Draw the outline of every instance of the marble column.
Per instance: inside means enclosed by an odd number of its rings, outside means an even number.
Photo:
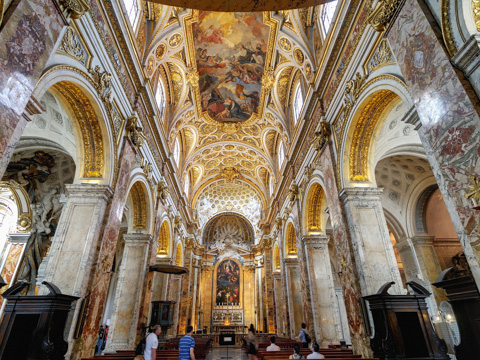
[[[90,276],[88,284],[84,289],[88,289],[88,297],[84,300],[88,302],[82,334],[74,343],[71,349],[74,349],[70,359],[75,360],[92,356],[94,351],[105,303],[106,298],[111,277],[111,271],[117,245],[125,203],[128,195],[127,191],[131,172],[135,159],[135,151],[129,140],[125,138],[121,155],[117,181],[114,194],[110,205],[103,230],[101,243],[97,244],[96,252],[97,256],[90,259],[96,265],[92,276]],[[76,220],[80,228],[89,222]],[[101,216],[99,219],[95,219],[94,222],[104,220]],[[71,356],[68,352],[66,357]],[[63,274],[64,279],[68,277]],[[71,261],[68,256],[68,261]]]
[[[330,260],[328,245],[330,238],[327,236],[314,235],[316,236],[304,236],[302,240],[305,250],[311,294],[313,315],[313,324],[315,331],[316,340],[320,347],[328,347],[329,344],[338,343],[340,339],[339,332],[341,324],[339,317],[339,311],[337,303]]]
[[[434,295],[434,299],[431,295],[427,300],[430,315],[436,315],[438,310],[437,305],[440,301],[447,300],[443,291],[436,288],[431,285],[436,279],[438,275],[442,270],[437,259],[433,244],[434,236],[417,236],[413,238],[408,238],[400,242],[395,246],[399,253],[403,264],[407,281],[412,280],[417,281]]]
[[[304,320],[302,301],[302,291],[300,279],[300,270],[297,258],[285,258],[284,261],[287,289],[288,308],[290,327],[290,338],[296,338],[299,334],[301,329],[301,325]]]
[[[125,243],[123,254],[122,263],[120,267],[113,308],[106,350],[108,352],[120,350],[127,350],[135,348],[136,344],[136,333],[140,306],[142,302],[142,288],[144,284],[144,279],[148,270],[148,255],[152,239],[151,235],[147,234],[132,234],[128,233],[123,235]]]
[[[355,259],[363,296],[375,294],[386,282],[394,281],[395,282],[390,291],[391,294],[404,294],[404,291],[401,278],[387,226],[381,201],[381,195],[384,189],[356,187],[357,188],[346,188],[341,192],[340,196],[344,203],[348,225],[350,231]]]
[[[50,56],[54,51],[55,45],[67,23],[65,17],[59,11],[60,7],[56,1],[34,0],[18,0],[9,18],[3,20],[2,27],[0,31],[0,144],[0,178],[2,177],[10,160],[14,150],[26,126],[28,115],[39,113],[43,110],[37,99],[31,98],[32,92],[38,81]],[[77,17],[82,14],[78,12]]]
[[[479,224],[478,212],[472,209],[472,201],[465,198],[465,194],[469,193],[471,184],[470,176],[480,178],[480,144],[478,140],[480,135],[480,107],[478,98],[470,85],[453,65],[442,41],[438,34],[439,28],[430,11],[423,1],[413,0],[406,0],[398,11],[386,33],[391,49],[395,57],[415,106],[422,126],[418,132],[439,187],[478,287],[480,283],[480,272],[479,261],[480,257]]]

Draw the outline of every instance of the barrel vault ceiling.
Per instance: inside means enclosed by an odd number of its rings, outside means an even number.
[[[279,168],[276,160],[279,144],[283,141],[287,152],[294,130],[290,107],[294,85],[301,80],[305,90],[313,81],[319,59],[320,28],[316,20],[320,6],[280,12],[232,13],[212,12],[179,8],[145,2],[144,10],[149,20],[138,36],[139,54],[144,60],[145,71],[155,89],[158,84],[162,84],[167,104],[163,114],[163,123],[158,125],[165,135],[171,153],[177,140],[180,145],[180,158],[177,171],[178,179],[182,185],[188,182],[188,202],[193,211],[197,209],[197,201],[210,186],[216,186],[220,183],[241,186],[245,184],[256,192],[265,211],[270,205],[270,181],[275,185],[279,179]]]

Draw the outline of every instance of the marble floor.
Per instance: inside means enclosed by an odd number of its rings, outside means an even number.
[[[227,360],[227,348],[225,347],[214,347],[207,356],[205,360]],[[228,359],[235,360],[245,360],[249,358],[241,348],[228,348]]]

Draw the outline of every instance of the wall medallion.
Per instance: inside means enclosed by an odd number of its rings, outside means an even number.
[[[169,45],[171,48],[175,48],[179,46],[182,42],[183,41],[183,37],[180,33],[176,33],[172,35],[169,40]]]
[[[166,45],[163,43],[162,43],[156,48],[155,53],[155,54],[157,61],[161,60],[164,56],[166,52]]]
[[[299,65],[303,65],[304,61],[304,55],[302,51],[300,49],[296,48],[294,51],[294,56],[295,60]]]
[[[279,42],[279,44],[280,48],[286,52],[290,52],[292,49],[292,44],[289,39],[288,39],[285,37],[281,37],[278,42]]]

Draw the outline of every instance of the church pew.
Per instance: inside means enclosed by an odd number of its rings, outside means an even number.
[[[287,355],[277,356],[268,356],[263,360],[288,360],[291,354]],[[338,358],[328,358],[331,360],[348,360],[351,358],[340,357],[336,357]],[[380,360],[377,358],[362,358],[362,360]]]

